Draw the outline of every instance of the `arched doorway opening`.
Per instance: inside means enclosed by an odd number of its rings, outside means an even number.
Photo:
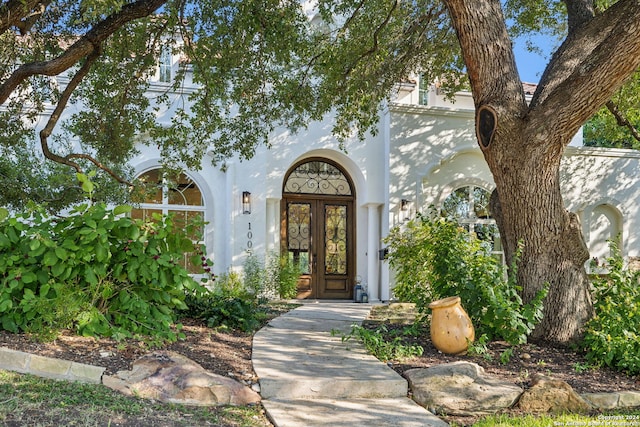
[[[299,162],[290,169],[284,180],[281,213],[282,222],[281,227],[282,254],[286,254],[290,262],[298,265],[302,273],[298,282],[298,298],[325,299],[352,299],[355,274],[355,215],[354,211],[355,191],[351,179],[339,165],[327,159],[319,158],[311,158]]]

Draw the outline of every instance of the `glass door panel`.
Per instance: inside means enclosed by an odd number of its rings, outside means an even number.
[[[288,203],[287,208],[287,249],[289,259],[299,266],[303,274],[311,274],[311,261],[309,252],[311,247],[311,203]]]
[[[324,271],[326,275],[331,274],[338,274],[342,275],[347,274],[347,208],[343,205],[334,206],[330,205],[325,205],[325,213],[324,217],[325,229],[325,248]]]

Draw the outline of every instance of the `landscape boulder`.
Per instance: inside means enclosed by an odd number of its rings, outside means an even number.
[[[491,414],[513,406],[523,391],[519,386],[487,375],[482,367],[474,363],[460,361],[451,363],[442,364],[427,368],[417,368],[406,371],[405,376],[408,381],[415,401],[422,406],[437,414],[458,415],[462,416]]]
[[[588,402],[574,391],[572,387],[564,381],[550,378],[536,373],[532,378],[531,385],[522,395],[518,403],[518,408],[528,413],[579,413],[589,411],[592,407]]]
[[[233,405],[244,405],[260,403],[260,396],[255,391],[233,379],[209,372],[197,363],[178,353],[166,351],[158,351],[146,355],[134,362],[131,371],[119,371],[115,376],[103,376],[103,384],[126,395],[135,396],[157,400],[162,402],[202,406]]]

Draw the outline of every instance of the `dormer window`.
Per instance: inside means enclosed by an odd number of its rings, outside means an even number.
[[[160,52],[159,63],[159,75],[158,80],[159,82],[170,83],[172,77],[171,73],[172,69],[172,52],[170,46],[164,46]]]

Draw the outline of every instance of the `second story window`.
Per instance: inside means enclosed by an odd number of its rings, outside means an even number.
[[[429,82],[424,74],[421,74],[419,78],[419,84],[418,101],[420,105],[428,105],[429,89]]]
[[[170,46],[164,46],[160,52],[159,63],[159,82],[170,83],[172,77],[171,73],[172,69],[172,52]]]

